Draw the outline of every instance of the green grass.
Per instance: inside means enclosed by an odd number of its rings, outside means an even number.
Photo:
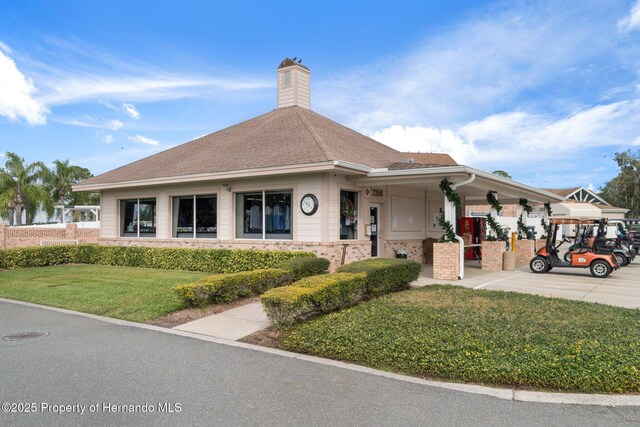
[[[385,296],[346,310],[309,321],[281,331],[280,346],[288,350],[357,363],[375,368],[428,378],[436,378],[454,381],[514,386],[521,388],[587,392],[616,393],[640,393],[640,311],[596,304],[497,291],[481,291],[452,286],[436,285]]]
[[[94,265],[60,265],[0,272],[0,297],[41,304],[138,322],[144,322],[183,308],[186,306],[172,290],[173,286],[192,282],[207,275],[208,273]]]

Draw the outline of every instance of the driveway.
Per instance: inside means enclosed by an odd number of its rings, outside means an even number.
[[[448,283],[478,289],[484,289],[521,292],[553,297],[557,297],[605,304],[629,308],[640,308],[640,257],[629,265],[616,270],[608,277],[604,279],[598,279],[591,276],[588,269],[557,268],[548,273],[542,274],[534,274],[528,267],[522,266],[511,272],[506,271],[489,273],[481,271],[477,262],[467,263],[465,267],[465,279],[454,282],[434,281],[428,268],[424,268],[418,283],[424,285],[435,283]]]
[[[120,325],[45,309],[0,302],[0,336],[22,332],[47,330],[51,335],[20,341],[0,341],[0,402],[35,403],[37,412],[20,414],[0,412],[0,425],[261,425],[438,425],[511,426],[554,425],[571,426],[636,425],[640,422],[640,407],[609,407],[521,402],[433,387],[283,356],[126,325]],[[84,406],[86,412],[57,414],[55,410],[77,411]],[[123,412],[128,408],[138,412]]]

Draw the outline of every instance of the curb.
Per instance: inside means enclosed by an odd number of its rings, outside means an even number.
[[[319,357],[307,355],[240,342],[183,331],[80,312],[37,304],[0,298],[1,302],[42,309],[96,320],[117,325],[137,328],[197,339],[218,344],[241,348],[338,368],[416,384],[474,394],[485,395],[505,400],[541,403],[586,405],[612,407],[627,406],[640,406],[640,395],[615,395],[547,392],[520,390],[512,388],[501,388],[479,385],[436,381],[387,372],[367,367]]]

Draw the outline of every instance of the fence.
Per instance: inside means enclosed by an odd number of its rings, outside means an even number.
[[[69,243],[67,244],[88,243],[97,243],[99,236],[99,228],[78,228],[76,224],[68,224],[58,227],[39,227],[35,226],[21,227],[12,227],[0,224],[0,249],[5,249],[21,247],[36,246],[55,243],[56,244]]]

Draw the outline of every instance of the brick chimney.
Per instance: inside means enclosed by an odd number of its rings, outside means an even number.
[[[282,61],[278,68],[278,93],[277,98],[278,104],[278,108],[293,106],[298,106],[303,108],[310,109],[310,70],[299,62],[297,62],[295,56],[293,59],[287,58]]]

